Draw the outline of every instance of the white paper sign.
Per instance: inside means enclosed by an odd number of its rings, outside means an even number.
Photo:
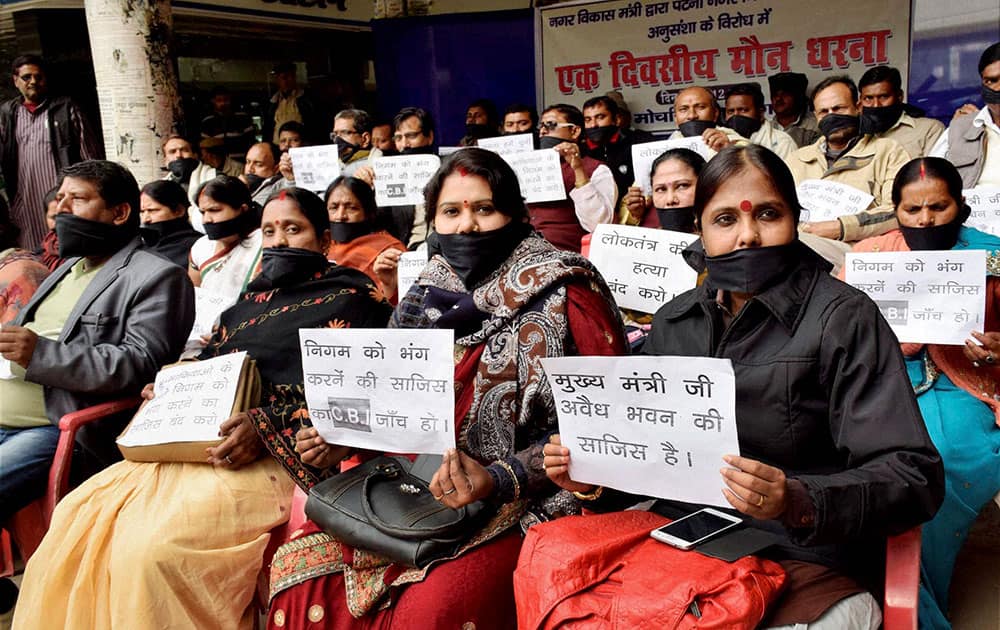
[[[328,443],[398,453],[420,453],[439,454],[455,446],[454,405],[454,332],[449,330],[375,329],[300,329],[305,392],[311,421]]]
[[[11,380],[15,378],[15,376],[12,371],[11,361],[0,357],[0,380]]]
[[[416,281],[426,265],[428,260],[427,250],[420,251],[404,252],[400,255],[397,268],[397,295],[401,298],[408,292],[410,288]]]
[[[876,303],[901,342],[962,345],[973,330],[982,331],[985,319],[985,298],[986,254],[983,250],[847,253],[845,261],[845,278],[848,283],[866,293]]]
[[[202,336],[212,334],[213,328],[219,320],[221,313],[237,302],[235,298],[198,287],[195,287],[195,297],[196,305],[195,320],[188,341],[200,341]]]
[[[845,215],[852,215],[867,209],[874,199],[873,195],[867,193],[848,185],[826,180],[811,179],[802,181],[797,187],[797,193],[800,204],[804,210],[801,221],[815,222],[833,220]]]
[[[154,384],[155,398],[139,410],[126,433],[116,441],[124,446],[138,446],[179,442],[213,441],[219,439],[219,426],[230,417],[238,387],[240,375],[246,352],[238,352],[200,361],[183,364],[162,370],[157,374]]]
[[[551,148],[521,153],[507,154],[502,156],[517,174],[522,194],[527,203],[536,203],[563,200],[567,198],[565,187],[563,180],[559,154]]]
[[[305,147],[294,147],[289,149],[296,185],[314,192],[324,192],[329,185],[339,176],[341,172],[338,148],[335,144]]]
[[[462,149],[466,147],[456,146],[442,146],[438,148],[438,155],[441,157],[445,157]]]
[[[438,169],[440,165],[440,157],[433,155],[419,154],[399,156],[382,157],[372,160],[372,165],[375,175],[375,183],[376,202],[379,207],[387,207],[419,204],[424,202],[423,190],[425,185]]]
[[[1000,186],[983,186],[962,191],[966,202],[970,207],[971,211],[970,217],[963,224],[991,234],[1000,236]]]
[[[645,195],[650,196],[652,191],[650,172],[651,167],[656,158],[669,149],[686,148],[699,154],[707,161],[716,155],[715,151],[708,147],[700,136],[670,140],[665,140],[632,145],[632,162],[636,180]]]
[[[493,151],[501,155],[505,155],[517,153],[531,152],[535,149],[533,133],[524,133],[477,139],[477,145],[481,148]]]
[[[695,287],[698,274],[682,259],[681,252],[698,237],[692,234],[632,226],[599,224],[593,233],[589,257],[605,279],[619,306],[652,314],[662,305],[677,295]]]
[[[656,357],[566,357],[541,359],[556,401],[561,441],[571,452],[569,472],[571,479],[653,497],[728,507],[722,493],[724,482],[719,470],[724,467],[723,454],[740,454],[735,411],[735,376],[729,359],[660,356]]]

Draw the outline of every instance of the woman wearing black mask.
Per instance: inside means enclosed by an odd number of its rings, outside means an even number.
[[[26,627],[85,629],[110,626],[115,618],[134,628],[198,627],[203,626],[249,629],[255,625],[253,594],[269,531],[288,519],[294,482],[310,486],[331,472],[311,465],[295,452],[295,432],[310,424],[303,388],[302,361],[296,329],[336,327],[383,328],[392,312],[371,281],[358,271],[328,263],[325,256],[329,235],[326,208],[318,195],[295,187],[275,194],[265,205],[260,232],[264,249],[262,271],[239,302],[222,313],[220,325],[198,358],[207,359],[244,350],[255,362],[261,378],[261,405],[228,418],[220,427],[221,444],[207,450],[205,463],[149,463],[125,461],[112,465],[64,498],[53,518],[53,532],[40,547],[51,551],[34,555],[22,592]],[[143,395],[153,399],[153,385],[147,386]]]
[[[179,184],[166,180],[158,180],[149,183],[142,189],[140,199],[140,214],[141,224],[139,230],[145,247],[183,268],[188,268],[192,246],[202,235],[191,227],[188,217],[189,198],[187,194]]]
[[[974,332],[964,346],[931,345],[911,343],[900,344],[926,427],[944,462],[948,493],[938,514],[922,528],[920,615],[921,628],[951,628],[946,618],[949,588],[955,561],[970,528],[982,508],[1000,489],[1000,404],[994,396],[1000,393],[1000,296],[1000,281],[994,272],[1000,249],[999,238],[962,225],[971,211],[962,199],[962,177],[952,163],[940,158],[923,158],[909,162],[896,174],[892,194],[900,229],[856,243],[854,252],[985,249],[989,255],[985,332]]]
[[[197,193],[198,204],[206,234],[191,247],[189,274],[194,285],[235,300],[245,289],[258,270],[261,254],[261,239],[259,218],[246,185],[238,179],[227,175],[220,175],[205,183]]]
[[[311,628],[319,601],[326,627],[349,628],[399,627],[503,629],[515,627],[511,578],[521,542],[520,518],[534,520],[577,511],[578,501],[549,483],[539,463],[546,435],[557,425],[554,404],[539,362],[542,357],[574,353],[597,355],[620,354],[624,349],[620,320],[605,283],[590,264],[577,254],[559,251],[530,229],[516,174],[496,153],[469,147],[448,157],[424,190],[430,220],[440,238],[441,254],[433,256],[414,286],[402,299],[389,326],[405,328],[447,328],[456,331],[456,419],[460,421],[458,450],[449,451],[429,486],[438,500],[454,509],[480,499],[492,502],[500,510],[459,556],[424,570],[388,565],[386,560],[356,548],[351,555],[353,566],[345,582],[343,546],[310,522],[296,540],[279,550],[283,562],[275,564],[269,628]],[[304,431],[298,449],[307,450],[323,446],[322,439]],[[384,608],[385,599],[391,592],[391,606]],[[338,461],[332,456],[324,462],[332,466]]]
[[[698,180],[695,208],[708,274],[702,285],[675,298],[657,311],[643,354],[653,355],[708,356],[731,359],[736,374],[736,410],[741,456],[729,455],[720,463],[726,501],[750,526],[777,534],[777,543],[759,555],[780,562],[793,584],[768,617],[769,625],[822,622],[843,614],[858,623],[819,627],[878,628],[880,621],[879,607],[868,591],[878,592],[886,535],[900,533],[932,517],[945,493],[941,461],[924,428],[894,335],[870,298],[829,275],[829,265],[797,240],[796,226],[800,210],[791,173],[777,155],[756,145],[724,149],[706,165]],[[567,471],[570,454],[555,435],[545,450],[545,466],[550,479],[567,490],[598,495],[596,488],[570,480]],[[600,511],[620,509],[640,499],[605,490],[590,505]],[[674,519],[702,507],[660,500],[652,510]],[[804,578],[813,588],[796,589]]]
[[[400,252],[406,251],[406,246],[379,226],[377,222],[377,210],[374,193],[371,187],[361,179],[350,177],[338,177],[326,188],[325,199],[332,241],[328,253],[329,261],[361,271],[374,281],[388,298],[395,304],[396,284],[396,266]]]
[[[693,207],[697,178],[706,162],[702,156],[692,150],[680,148],[667,150],[656,158],[651,165],[650,177],[652,189],[652,198],[646,198],[638,186],[630,187],[623,200],[623,210],[620,223],[690,233],[694,233],[694,220]]]

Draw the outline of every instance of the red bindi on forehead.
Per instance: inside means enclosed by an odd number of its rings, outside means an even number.
[[[750,212],[752,209],[752,203],[748,200],[742,200],[739,206],[740,210],[746,212]]]
[[[459,176],[465,177],[469,175],[469,173],[468,169],[464,167],[460,167],[457,172],[461,175]]]

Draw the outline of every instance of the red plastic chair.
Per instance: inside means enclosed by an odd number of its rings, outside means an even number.
[[[883,629],[888,630],[915,630],[917,626],[917,617],[920,571],[921,527],[917,527],[901,534],[890,537],[887,542],[885,596],[883,611]]]
[[[71,462],[76,433],[82,426],[110,416],[137,408],[141,401],[138,396],[104,403],[64,415],[59,421],[60,437],[49,475],[47,495],[21,510],[0,531],[0,577],[12,575],[14,571],[13,541],[25,563],[37,548],[47,530],[56,504],[68,491]]]

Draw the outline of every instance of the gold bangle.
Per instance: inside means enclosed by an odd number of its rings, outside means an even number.
[[[518,479],[511,466],[506,462],[498,459],[495,463],[502,467],[510,476],[514,485],[514,496],[513,500],[518,500],[520,496],[520,485]]]
[[[573,492],[572,494],[577,498],[581,500],[588,501],[593,501],[598,499],[602,494],[603,490],[603,486],[597,486],[593,491],[589,493]]]

